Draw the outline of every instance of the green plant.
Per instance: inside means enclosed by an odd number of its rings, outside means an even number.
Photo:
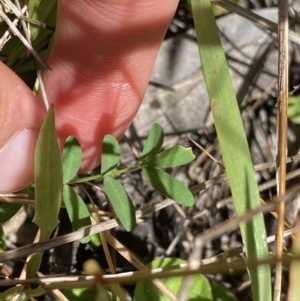
[[[218,138],[226,171],[227,172],[236,211],[238,215],[242,215],[248,210],[259,206],[260,202],[258,190],[244,128],[228,68],[224,51],[220,39],[218,30],[209,0],[192,0],[192,5],[199,50],[204,75]],[[268,249],[266,239],[266,234],[264,222],[262,214],[258,214],[250,221],[240,225],[244,244],[247,256],[261,259],[268,257]],[[252,282],[253,300],[271,300],[271,277],[269,265],[263,265],[256,267],[249,267],[250,277]],[[259,285],[264,282],[263,286]]]
[[[203,274],[198,274],[193,278],[193,282],[190,290],[187,296],[187,300],[200,301],[237,301],[236,297],[231,293],[227,289],[216,282],[207,278]],[[142,280],[138,281],[135,289],[134,296],[135,300],[169,301],[169,299],[154,285],[152,281],[148,280]],[[156,259],[147,266],[151,269],[162,268],[173,268],[179,265],[184,263],[184,260],[176,258],[163,258],[159,259]],[[179,291],[184,277],[177,277],[173,278],[171,277],[169,278],[165,278],[161,281],[168,286],[169,290],[170,289],[177,294]]]
[[[154,124],[147,139],[141,155],[140,161],[137,165],[125,168],[121,170],[117,169],[120,158],[120,149],[118,141],[112,136],[108,135],[104,138],[102,150],[102,165],[98,175],[83,177],[75,177],[80,167],[82,152],[78,142],[73,136],[67,139],[62,157],[59,150],[54,120],[55,110],[50,106],[39,135],[35,156],[35,182],[33,186],[35,193],[35,213],[33,222],[37,224],[40,230],[39,241],[49,240],[50,235],[59,223],[58,216],[62,200],[64,201],[70,220],[75,230],[90,226],[90,213],[86,205],[78,193],[73,189],[73,185],[94,180],[103,180],[104,190],[120,222],[127,231],[132,230],[136,224],[134,207],[132,201],[124,188],[115,178],[125,173],[141,170],[147,182],[164,195],[183,205],[190,206],[194,204],[194,197],[188,188],[179,181],[161,169],[178,166],[193,161],[194,156],[190,148],[185,148],[177,145],[160,152],[164,137],[163,130],[158,124]],[[27,267],[27,277],[34,277],[41,263],[42,253],[36,253],[29,261]],[[21,206],[14,204],[3,204],[1,218],[3,222],[12,217]],[[80,239],[82,243],[88,243],[90,239],[89,236]]]
[[[193,195],[185,186],[162,169],[189,163],[194,157],[190,150],[177,146],[160,152],[163,141],[163,131],[156,123],[152,128],[143,150],[138,164],[121,170],[117,168],[120,156],[119,144],[112,136],[107,135],[103,142],[102,164],[98,174],[92,176],[76,177],[81,161],[81,148],[75,137],[69,137],[66,141],[62,157],[58,151],[54,123],[54,109],[50,108],[42,129],[36,152],[36,180],[30,191],[35,192],[36,208],[34,220],[39,226],[41,232],[40,241],[46,241],[58,222],[58,215],[62,198],[75,231],[91,225],[91,212],[73,186],[95,180],[102,180],[105,192],[120,222],[127,231],[131,231],[136,223],[134,209],[129,195],[116,178],[127,172],[141,171],[147,182],[164,195],[173,199],[180,204],[189,206],[193,204]],[[192,3],[198,38],[200,54],[211,103],[212,111],[223,157],[238,215],[243,215],[247,210],[259,205],[259,198],[248,147],[244,131],[222,48],[212,14],[209,1],[194,1]],[[248,223],[241,224],[242,233],[247,255],[262,259],[268,256],[265,239],[265,232],[262,216],[258,216]],[[197,275],[194,279],[190,297],[194,300],[232,300],[236,299],[230,293],[202,275]],[[17,38],[13,38],[2,53],[7,64],[19,73],[34,69],[33,63],[24,56],[25,48]],[[253,294],[255,300],[270,300],[270,270],[268,265],[250,266]],[[30,0],[28,9],[30,17],[54,26],[56,0]],[[51,38],[52,32],[31,25],[31,38],[34,46],[42,57]],[[145,299],[143,294],[149,290],[154,296],[152,300],[167,300],[149,280],[142,280],[137,283],[136,299]],[[2,223],[11,218],[22,206],[17,204],[0,203],[0,222]],[[86,288],[82,290],[74,287],[68,294],[70,300],[96,297],[96,292]],[[167,268],[174,264],[183,263],[180,259],[165,259],[153,261],[147,268]],[[38,253],[29,263],[27,270],[29,276],[34,276],[38,270],[42,254]],[[169,285],[177,294],[182,277],[169,277],[162,281]],[[297,105],[296,99],[291,102],[289,115],[294,122],[299,121],[299,110],[292,107]],[[42,295],[45,291],[39,286],[36,290],[27,290],[29,296]],[[2,294],[0,298],[10,298],[18,289],[13,287]],[[5,236],[1,235],[1,251],[5,250]],[[88,243],[91,237],[87,236],[81,239],[82,243]],[[203,293],[195,292],[195,287],[200,287]],[[222,292],[223,296],[216,296],[215,292]]]
[[[293,96],[289,97],[288,115],[289,119],[296,124],[299,124],[300,122],[300,97],[298,94],[297,96]]]

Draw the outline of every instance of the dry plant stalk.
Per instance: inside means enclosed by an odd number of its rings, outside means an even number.
[[[116,218],[107,221],[78,230],[71,233],[54,238],[44,241],[28,245],[12,250],[6,251],[0,254],[0,262],[4,262],[10,260],[18,259],[33,253],[39,252],[54,248],[63,244],[70,243],[74,241],[79,240],[83,237],[99,233],[112,229],[119,225],[119,220]],[[136,220],[146,215],[151,213],[156,212],[174,203],[174,200],[167,199],[162,202],[152,204],[140,210],[136,210]]]
[[[277,111],[277,117],[278,121],[277,128],[277,164],[276,168],[277,192],[278,198],[284,195],[286,191],[286,169],[287,147],[287,109],[289,92],[288,91],[288,45],[288,0],[279,0],[278,7],[278,40],[279,44],[278,77],[278,88]],[[278,207],[278,221],[277,236],[276,255],[278,259],[282,258],[284,241],[283,239],[284,225],[285,203],[281,202]],[[282,272],[282,263],[278,260],[275,271],[274,296],[274,301],[279,301],[281,294]]]

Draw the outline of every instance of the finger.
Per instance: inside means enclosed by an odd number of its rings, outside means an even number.
[[[177,1],[171,0],[160,1],[156,0],[131,0],[89,1],[73,0],[71,6],[68,1],[58,0],[58,20],[54,42],[48,59],[48,63],[54,71],[44,72],[44,81],[50,102],[54,104],[56,112],[56,124],[61,145],[68,135],[74,135],[80,142],[84,152],[81,171],[87,171],[95,167],[99,164],[102,139],[107,132],[120,139],[129,126],[137,111],[143,98],[149,79],[154,61],[166,30],[177,6]]]
[[[6,66],[0,62],[0,118],[0,164],[1,168],[0,177],[0,192],[5,193],[19,190],[25,187],[32,182],[34,171],[34,151],[39,129],[43,120],[45,111],[39,102],[30,90],[21,79]]]

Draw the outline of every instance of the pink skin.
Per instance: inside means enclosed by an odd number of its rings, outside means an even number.
[[[54,105],[56,113],[56,124],[60,144],[63,145],[65,138],[70,135],[76,136],[84,151],[81,171],[85,172],[99,165],[102,138],[109,133],[120,139],[135,116],[144,95],[158,50],[166,30],[178,4],[178,0],[84,0],[73,0],[71,6],[67,0],[58,0],[58,22],[54,42],[47,62],[53,70],[44,73],[44,81],[48,98]],[[21,80],[4,65],[0,64],[1,77],[0,82],[0,120],[1,124],[0,143],[0,164],[1,168],[0,183],[0,192],[13,192],[26,186],[33,180],[33,157],[37,134],[45,113],[40,104]]]

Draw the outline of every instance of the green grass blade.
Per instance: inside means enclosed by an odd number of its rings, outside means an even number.
[[[227,172],[237,214],[240,215],[244,213],[249,209],[259,206],[260,202],[251,159],[247,141],[243,125],[231,80],[225,56],[219,36],[218,31],[209,0],[192,0],[192,7],[198,42],[203,71],[210,100],[211,108],[225,167]],[[268,250],[266,242],[266,235],[263,217],[260,213],[252,219],[252,221],[240,225],[244,244],[246,251],[248,257],[267,258],[268,254]],[[271,300],[271,289],[270,268],[266,265],[261,265],[260,267],[249,267],[253,296],[253,300],[262,301]]]
[[[53,27],[55,27],[56,23],[56,19],[57,1],[55,0],[29,0],[28,7],[28,11],[29,17],[35,20],[37,20]],[[36,25],[31,25],[31,38],[34,42],[37,38],[41,39],[45,39],[46,36],[49,35],[49,31]]]

